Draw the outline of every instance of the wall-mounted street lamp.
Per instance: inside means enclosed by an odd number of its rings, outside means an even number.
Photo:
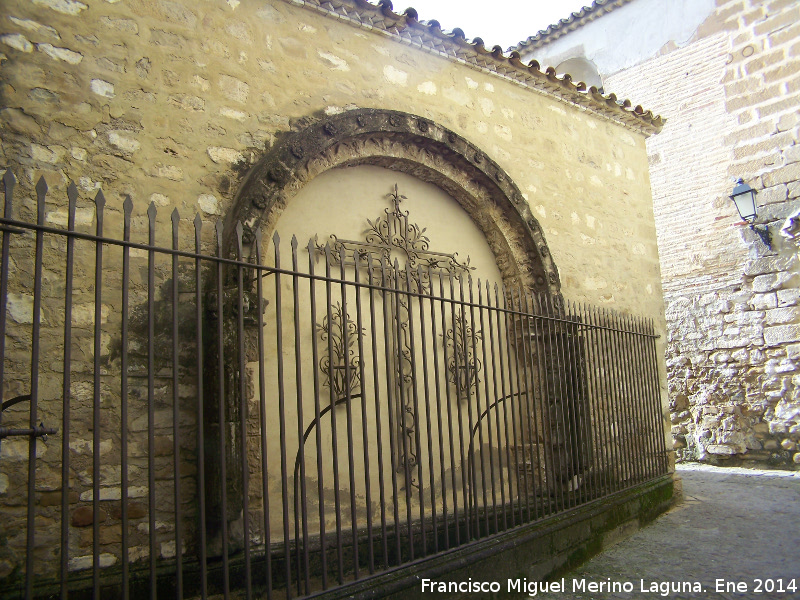
[[[760,238],[767,248],[771,249],[771,234],[767,226],[757,227],[754,223],[757,216],[756,201],[756,196],[757,192],[747,184],[740,178],[734,188],[730,197],[734,202],[742,220],[748,223],[750,227]]]

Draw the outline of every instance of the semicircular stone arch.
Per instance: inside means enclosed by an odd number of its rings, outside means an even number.
[[[252,244],[257,227],[267,235],[273,230],[284,207],[305,184],[329,169],[360,165],[372,165],[406,173],[440,188],[456,200],[482,231],[494,255],[505,285],[519,285],[534,291],[560,295],[560,280],[540,226],[518,188],[505,171],[476,146],[457,134],[425,118],[397,111],[380,109],[356,109],[322,119],[288,135],[256,163],[242,181],[226,219],[223,240],[226,248],[233,248],[236,222],[243,223],[243,243]]]

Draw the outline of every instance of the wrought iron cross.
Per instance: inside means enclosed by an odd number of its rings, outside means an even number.
[[[409,221],[409,212],[401,210],[400,203],[408,198],[400,193],[396,182],[394,189],[387,197],[391,200],[392,208],[385,208],[384,214],[373,220],[367,219],[368,227],[363,241],[341,239],[332,233],[329,242],[331,251],[328,255],[333,266],[341,264],[343,251],[345,266],[356,266],[351,257],[357,256],[359,261],[363,261],[358,267],[366,267],[368,258],[372,254],[376,258],[383,257],[390,277],[397,281],[397,274],[393,272],[392,257],[392,250],[397,250],[406,256],[406,264],[399,266],[415,272],[418,266],[426,267],[426,272],[446,272],[455,276],[475,269],[470,266],[469,256],[464,263],[458,259],[458,253],[443,253],[430,250],[430,240],[425,234],[427,229]],[[325,246],[316,243],[317,250],[325,256]],[[421,289],[426,283],[417,281]],[[416,280],[416,272],[412,275]]]

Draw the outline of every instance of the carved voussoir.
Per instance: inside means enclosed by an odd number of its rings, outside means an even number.
[[[317,120],[307,120],[260,159],[245,178],[234,199],[232,214],[249,216],[268,229],[274,226],[283,208],[296,192],[316,176],[330,169],[347,166],[372,165],[403,172],[440,188],[457,201],[489,239],[505,282],[519,281],[533,288],[558,294],[560,285],[539,223],[530,213],[523,196],[509,175],[478,147],[459,135],[423,117],[385,109],[356,109]],[[230,248],[233,240],[228,239],[223,242]]]

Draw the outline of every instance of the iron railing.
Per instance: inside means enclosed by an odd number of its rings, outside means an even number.
[[[468,268],[454,269],[435,263],[402,265],[387,254],[292,240],[287,261],[277,233],[268,244],[258,236],[248,249],[238,227],[233,258],[222,244],[222,223],[210,228],[198,215],[191,224],[172,212],[170,232],[161,232],[153,204],[146,220],[134,219],[131,199],[109,211],[100,192],[92,205],[79,205],[77,188],[68,186],[68,207],[46,205],[46,183],[38,182],[36,206],[13,203],[15,178],[6,172],[0,280],[0,469],[9,479],[1,496],[0,563],[10,565],[0,585],[8,596],[102,597],[111,591],[121,597],[302,596],[339,586],[520,527],[639,485],[667,473],[654,328],[646,320],[472,279]],[[106,236],[106,222],[122,229],[121,239]],[[170,233],[171,245],[158,244],[160,233]],[[194,248],[178,247],[193,232]]]

